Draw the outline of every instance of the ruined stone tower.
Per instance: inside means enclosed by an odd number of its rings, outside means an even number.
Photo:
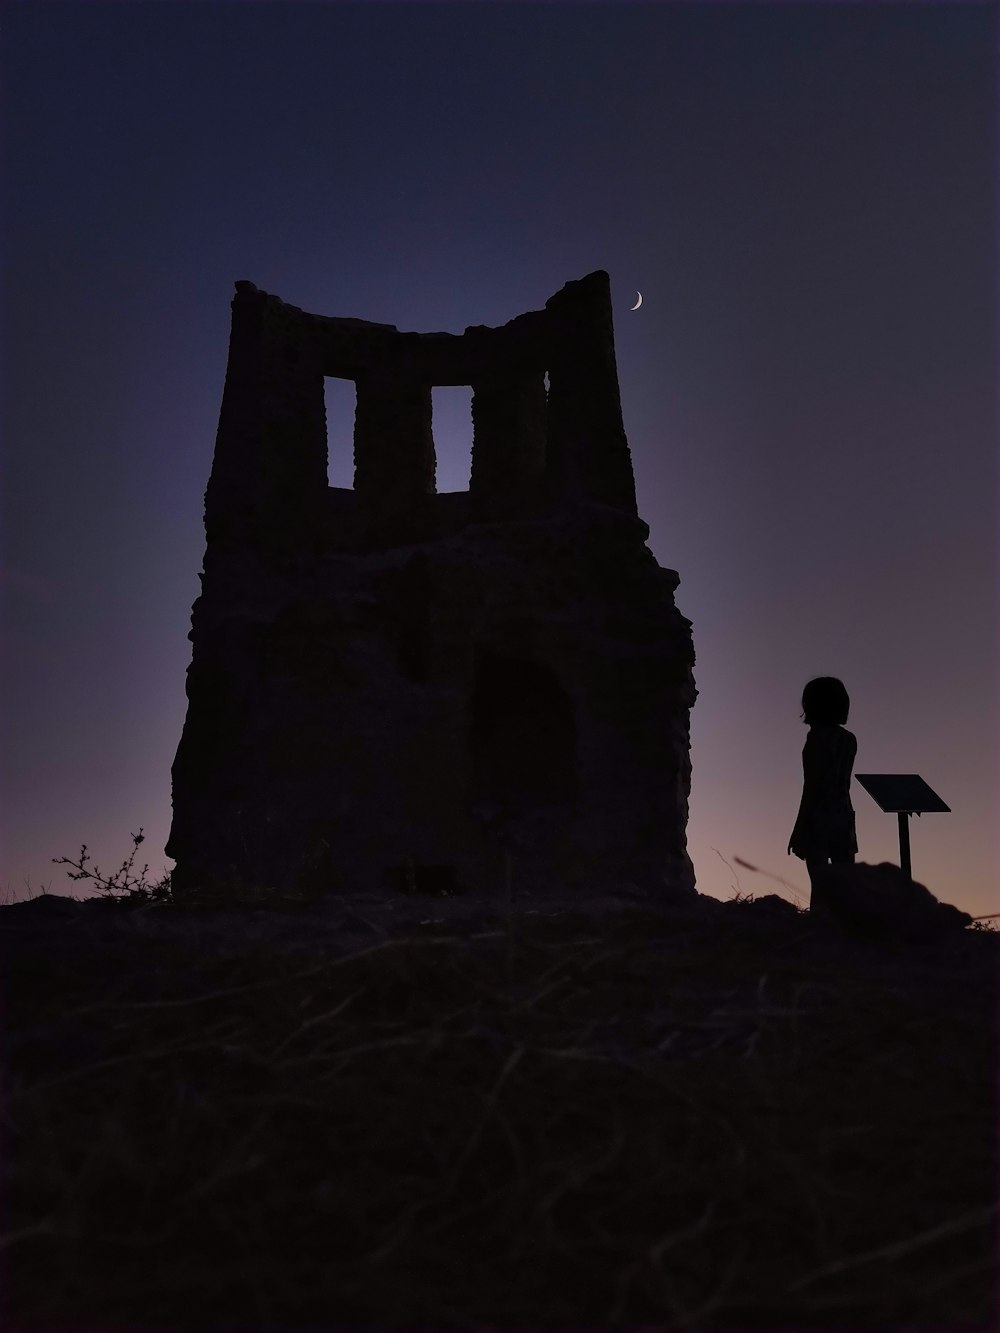
[[[174,893],[239,884],[323,893],[403,888],[499,894],[510,852],[516,888],[595,892],[628,881],[660,896],[695,893],[685,836],[690,786],[689,715],[695,696],[691,626],[673,604],[678,573],[660,568],[645,544],[620,406],[608,274],[600,270],[565,286],[544,305],[497,328],[473,326],[460,335],[401,333],[392,325],[309,314],[243,281],[236,283],[228,365],[213,465],[205,497],[206,555],[192,621],[187,715],[173,768],[173,821],[166,852],[175,859]],[[430,401],[434,385],[469,385],[473,391],[473,457],[469,491],[437,494]],[[357,385],[353,489],[328,487],[324,376],[344,377]]]

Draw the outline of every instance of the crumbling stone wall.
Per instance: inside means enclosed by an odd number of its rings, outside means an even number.
[[[173,768],[173,823],[168,844],[176,895],[219,886],[280,887],[321,894],[412,885],[493,895],[503,888],[507,852],[519,887],[593,892],[626,881],[662,895],[693,895],[695,878],[685,842],[690,784],[689,715],[695,699],[691,626],[674,605],[677,572],[660,568],[645,544],[619,398],[608,275],[600,270],[566,286],[544,305],[497,328],[471,327],[461,335],[402,333],[392,326],[308,314],[245,282],[236,283],[228,367],[213,465],[205,497],[206,554],[192,620],[187,716]],[[472,386],[473,454],[469,492],[436,494],[431,386]],[[328,487],[323,377],[350,378],[357,386],[354,489]]]

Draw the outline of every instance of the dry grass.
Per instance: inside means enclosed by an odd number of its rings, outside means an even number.
[[[799,913],[773,917],[738,899],[712,919],[634,909],[597,925],[584,917],[486,914],[476,928],[412,928],[381,944],[332,945],[312,918],[301,920],[299,945],[279,948],[248,932],[211,933],[212,908],[80,909],[81,920],[31,929],[0,919],[5,1085],[3,1104],[6,1330],[107,1330],[450,1329],[907,1330],[996,1328],[996,931],[969,930],[941,949],[852,943]]]

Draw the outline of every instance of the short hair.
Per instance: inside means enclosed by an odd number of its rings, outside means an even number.
[[[831,677],[818,677],[810,680],[805,686],[802,696],[803,720],[807,725],[820,724],[846,724],[850,707],[850,699],[845,687],[839,679]]]

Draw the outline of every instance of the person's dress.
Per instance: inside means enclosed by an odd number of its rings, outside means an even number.
[[[816,857],[842,859],[857,853],[855,814],[850,797],[850,782],[857,749],[856,737],[843,727],[836,725],[812,725],[803,748],[803,791],[799,811],[790,840],[793,854],[803,859]]]

